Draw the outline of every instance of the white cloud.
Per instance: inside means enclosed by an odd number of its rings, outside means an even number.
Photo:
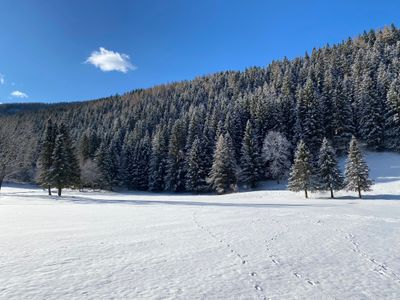
[[[13,91],[11,94],[11,96],[19,98],[28,98],[28,95],[26,93],[16,90],[17,91]]]
[[[99,68],[104,72],[113,71],[117,71],[125,73],[130,70],[134,70],[137,68],[130,62],[130,58],[128,55],[108,50],[100,46],[99,51],[93,51],[85,62],[85,63],[89,63]]]
[[[0,83],[2,86],[5,82],[5,76],[4,75],[0,73]]]

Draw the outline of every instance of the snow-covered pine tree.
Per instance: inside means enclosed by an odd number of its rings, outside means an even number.
[[[305,143],[301,140],[298,145],[295,154],[294,162],[292,166],[289,178],[288,187],[290,191],[298,192],[304,190],[306,199],[308,197],[308,192],[313,186],[312,172],[312,168],[310,160],[310,154],[306,147]]]
[[[369,191],[372,184],[372,182],[369,178],[369,170],[367,165],[363,158],[361,151],[358,145],[358,142],[354,136],[353,137],[350,143],[348,157],[346,162],[345,175],[345,185],[347,190],[356,191],[358,192],[359,198],[361,198],[361,191]]]
[[[48,177],[49,177],[51,185],[58,189],[58,196],[61,196],[62,190],[64,188],[71,187],[75,187],[79,185],[80,179],[80,171],[79,164],[74,152],[74,148],[72,146],[72,142],[69,136],[68,130],[64,124],[61,124],[58,131],[58,134],[55,141],[54,148],[52,156],[52,165],[49,171]]]
[[[194,192],[203,192],[207,190],[208,186],[206,181],[207,175],[207,170],[205,164],[204,165],[205,160],[204,145],[198,137],[196,137],[189,152],[189,155],[187,161],[187,167],[186,180],[185,184],[186,190]]]
[[[215,150],[213,164],[210,172],[208,181],[213,189],[219,194],[235,191],[236,187],[237,179],[237,169],[234,152],[230,135],[227,132],[225,135],[221,134],[218,139]]]
[[[116,186],[118,185],[121,174],[120,171],[120,158],[119,156],[120,152],[119,148],[115,139],[114,139],[108,144],[105,140],[100,147],[96,159],[96,161],[99,167],[102,177],[103,188],[112,190]]]
[[[333,190],[340,190],[343,186],[343,177],[340,172],[334,150],[327,139],[324,138],[319,154],[317,180],[318,185],[318,189],[324,191],[330,191],[331,198],[334,198]]]
[[[388,92],[387,97],[387,110],[385,116],[385,133],[386,131],[385,138],[385,142],[388,149],[396,151],[400,151],[400,76],[398,76],[392,83]]]
[[[49,176],[49,172],[53,162],[53,158],[52,157],[54,149],[56,136],[57,134],[57,129],[56,124],[53,124],[52,120],[48,119],[46,126],[45,132],[39,159],[39,172],[38,183],[42,186],[48,189],[48,194],[51,195],[51,185]]]
[[[265,137],[262,150],[262,156],[264,164],[266,168],[265,175],[275,180],[279,183],[280,181],[286,178],[289,172],[291,164],[290,158],[291,154],[291,145],[284,135],[279,132],[275,131],[269,131]]]
[[[186,142],[186,136],[187,132],[185,124],[185,120],[178,119],[174,124],[169,141],[168,153],[166,169],[165,184],[165,189],[169,191],[178,192],[184,191],[185,187],[185,155],[184,151]]]
[[[384,123],[383,119],[384,115],[383,109],[381,101],[379,101],[377,93],[376,85],[373,78],[372,71],[367,71],[364,75],[361,84],[359,88],[358,99],[358,104],[360,107],[360,134],[362,138],[366,141],[368,147],[372,149],[378,150],[382,148],[384,135],[383,128]]]
[[[136,161],[135,167],[135,171],[133,181],[133,183],[137,189],[142,190],[148,190],[149,170],[149,166],[151,151],[151,143],[150,138],[147,133],[144,138],[140,140],[137,146],[136,150],[135,163]]]
[[[165,186],[164,179],[166,169],[166,165],[168,144],[165,129],[161,127],[159,127],[154,135],[152,140],[150,160],[149,163],[149,191],[163,191]]]
[[[240,168],[240,180],[246,187],[251,188],[255,187],[257,181],[259,177],[260,158],[258,142],[257,138],[254,133],[254,129],[250,120],[248,120],[246,126],[244,137],[242,143],[241,151]]]

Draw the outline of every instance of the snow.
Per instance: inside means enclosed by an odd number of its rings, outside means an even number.
[[[294,193],[284,190],[284,185],[265,184],[271,189],[218,196],[209,195],[91,192],[67,191],[61,199],[47,196],[45,191],[31,186],[8,185],[0,193],[0,299],[276,299],[400,299],[400,155],[387,153],[369,153],[367,159],[376,185],[360,201],[353,192],[339,192],[335,200],[328,199],[329,194],[311,194],[311,199],[305,200],[302,193]]]

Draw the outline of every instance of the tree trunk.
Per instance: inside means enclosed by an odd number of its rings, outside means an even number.
[[[359,186],[358,188],[358,192],[359,198],[362,198],[361,192],[361,188]]]
[[[331,198],[334,198],[333,190],[334,189],[330,188]]]
[[[0,174],[0,191],[3,183],[4,177],[5,176],[1,176]]]
[[[51,187],[49,185],[48,190],[48,195],[51,196],[52,195],[51,191]]]
[[[60,188],[58,188],[58,196],[61,197],[62,191],[62,189]]]
[[[305,198],[308,198],[308,192],[306,187],[305,192]]]

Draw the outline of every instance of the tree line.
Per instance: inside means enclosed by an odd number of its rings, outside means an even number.
[[[39,156],[45,140],[47,119],[68,124],[70,136],[81,170],[81,185],[111,189],[123,187],[136,190],[205,192],[211,189],[225,191],[234,188],[232,184],[222,185],[212,178],[223,168],[236,169],[236,181],[251,188],[260,180],[270,179],[281,180],[288,175],[296,146],[301,140],[305,143],[312,157],[317,157],[325,136],[338,154],[346,153],[351,137],[355,136],[368,149],[379,151],[400,151],[400,32],[394,25],[376,31],[372,30],[333,46],[329,45],[298,58],[275,61],[265,67],[253,67],[240,72],[228,71],[144,90],[137,90],[124,94],[88,102],[51,106],[35,111],[23,110],[17,113],[0,115],[0,152],[4,153],[5,161],[18,161],[18,165],[9,163],[5,173],[8,178],[31,182],[37,177]],[[215,163],[217,148],[233,157],[229,165]],[[278,155],[280,159],[273,159],[272,155]],[[284,169],[287,174],[279,174]]]

